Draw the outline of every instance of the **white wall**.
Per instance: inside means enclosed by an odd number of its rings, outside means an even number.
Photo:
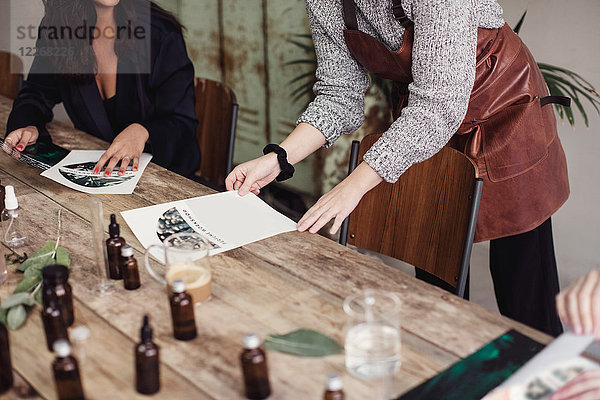
[[[561,286],[565,286],[592,268],[600,268],[600,158],[600,119],[591,106],[587,108],[591,126],[587,129],[575,110],[576,128],[572,129],[568,123],[559,126],[559,134],[567,156],[572,196],[553,218],[555,246],[561,279]],[[505,20],[513,27],[526,8],[528,13],[520,35],[538,61],[570,69],[580,74],[600,90],[600,0],[498,0],[504,9]],[[474,274],[488,274],[481,269],[487,269],[487,244],[480,244],[475,248],[472,263]],[[485,291],[489,293],[491,286],[487,286]]]

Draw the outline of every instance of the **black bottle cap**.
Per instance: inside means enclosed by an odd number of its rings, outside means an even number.
[[[120,229],[119,225],[116,221],[116,216],[115,214],[111,214],[110,219],[111,221],[109,227],[109,234],[111,238],[115,238],[120,236]]]
[[[60,265],[51,265],[42,269],[42,274],[44,283],[53,284],[63,283],[67,281],[69,275],[69,271],[67,267]]]
[[[143,325],[141,329],[141,338],[142,342],[150,341],[152,340],[153,332],[152,328],[149,323],[149,316],[145,315],[143,319]]]

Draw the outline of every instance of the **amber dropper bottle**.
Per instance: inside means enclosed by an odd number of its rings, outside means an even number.
[[[69,343],[65,340],[58,340],[53,345],[53,349],[56,357],[52,365],[55,381],[58,399],[61,400],[84,400],[84,397],[77,360],[71,354],[71,348]]]
[[[343,391],[343,383],[340,377],[336,374],[331,374],[327,376],[326,390],[323,397],[324,400],[345,400],[345,395]]]
[[[149,318],[147,314],[143,320],[143,325],[141,329],[141,342],[137,344],[135,349],[136,367],[136,390],[142,394],[152,394],[158,392],[160,388],[159,363],[159,348],[152,340],[152,329],[149,323]]]
[[[194,339],[197,335],[194,312],[194,306],[192,298],[185,290],[185,284],[183,280],[175,280],[173,283],[173,293],[170,298],[170,305],[173,325],[174,337],[179,340],[189,340]]]
[[[127,245],[123,245],[121,248],[121,261],[120,268],[124,283],[124,288],[128,290],[136,290],[141,286],[138,265],[136,260],[133,256],[134,254],[134,250],[131,246]]]
[[[109,239],[106,240],[106,244],[109,267],[109,275],[111,279],[116,280],[122,279],[122,276],[120,268],[121,258],[120,260],[121,248],[125,244],[125,240],[120,235],[120,228],[116,221],[116,215],[111,213],[110,219],[111,221],[109,227]]]
[[[68,282],[69,270],[67,267],[60,265],[53,265],[43,268],[42,273],[43,278],[42,293],[42,297],[43,303],[48,303],[47,296],[54,294],[61,311],[66,326],[72,326],[74,322],[74,312],[72,294],[72,288]]]
[[[13,385],[13,373],[11,363],[9,344],[9,338],[7,329],[5,325],[0,322],[0,394],[1,394],[9,390]]]
[[[243,341],[244,349],[240,356],[245,387],[245,392],[246,398],[253,400],[258,400],[265,399],[270,396],[271,392],[268,374],[268,367],[265,353],[260,347],[260,340],[255,334],[249,334],[244,336]]]
[[[68,334],[66,325],[64,321],[61,309],[59,305],[55,294],[51,292],[46,294],[45,298],[43,300],[42,315],[42,319],[46,337],[48,350],[52,351],[54,342],[60,339],[64,339],[68,341]]]

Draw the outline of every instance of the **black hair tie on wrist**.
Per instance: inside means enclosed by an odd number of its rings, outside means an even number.
[[[276,153],[278,162],[280,166],[281,170],[280,174],[275,179],[279,182],[289,179],[294,175],[295,169],[287,160],[287,152],[283,148],[278,145],[274,144],[268,144],[263,150],[263,154]]]

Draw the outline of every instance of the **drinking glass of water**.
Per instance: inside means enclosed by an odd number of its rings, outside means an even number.
[[[400,308],[400,301],[396,294],[380,290],[368,289],[346,298],[344,302],[344,310],[347,316],[345,342],[345,361],[347,370],[353,375],[363,380],[381,380],[387,388],[390,384],[393,376],[400,366],[401,345],[399,316]],[[384,393],[384,399],[389,394]],[[389,390],[384,388],[385,393]]]

